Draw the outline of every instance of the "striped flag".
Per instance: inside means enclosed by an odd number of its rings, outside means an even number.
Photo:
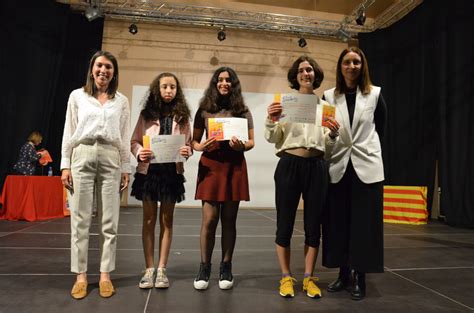
[[[418,225],[427,223],[428,218],[427,203],[427,187],[423,186],[384,186],[384,215],[383,220],[387,223],[410,224]]]

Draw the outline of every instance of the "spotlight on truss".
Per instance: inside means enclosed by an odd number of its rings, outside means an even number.
[[[364,8],[361,8],[358,13],[358,16],[355,21],[358,25],[363,26],[365,24],[366,18],[366,13]]]
[[[137,34],[138,32],[138,28],[136,24],[132,23],[129,27],[129,32],[133,35]]]
[[[84,14],[88,21],[90,22],[100,17],[101,17],[102,13],[100,9],[95,5],[91,4],[85,11]]]
[[[298,43],[299,47],[304,48],[307,44],[306,40],[302,37],[298,40]]]
[[[344,42],[347,42],[352,37],[342,28],[337,31],[336,36],[338,39]]]
[[[226,35],[224,26],[222,27],[221,28],[217,35],[217,39],[220,41],[222,41],[226,39]]]

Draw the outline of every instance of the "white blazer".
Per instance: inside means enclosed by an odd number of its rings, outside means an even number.
[[[357,87],[357,92],[352,127],[350,125],[349,115],[346,101],[345,94],[341,94],[337,96],[334,95],[335,87],[324,92],[324,99],[336,106],[336,119],[340,125],[339,133],[339,137],[333,149],[332,154],[329,160],[329,170],[331,183],[336,183],[340,181],[345,172],[350,158],[357,175],[361,181],[367,184],[384,181],[384,174],[380,140],[375,128],[374,114],[377,104],[381,89],[380,87],[372,86],[370,93],[364,96]]]

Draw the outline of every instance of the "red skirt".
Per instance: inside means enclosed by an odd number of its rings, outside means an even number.
[[[199,164],[195,199],[211,201],[249,201],[249,191],[247,169],[245,157],[243,152],[235,151],[230,147],[228,141],[219,142],[219,148],[212,151],[206,151],[202,153]]]

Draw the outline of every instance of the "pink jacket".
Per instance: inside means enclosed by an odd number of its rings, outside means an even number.
[[[140,115],[131,138],[131,151],[133,155],[137,158],[139,153],[143,148],[143,136],[146,135],[154,136],[159,135],[160,131],[160,125],[159,120],[153,121],[147,121],[144,119],[142,113]],[[173,120],[172,131],[172,135],[185,134],[185,142],[186,146],[188,146],[190,154],[192,154],[191,143],[191,130],[189,120],[183,127],[178,124],[179,121]],[[137,173],[146,174],[150,163],[140,162],[139,160],[136,170]],[[182,162],[176,162],[177,173],[180,174],[184,173],[184,166]]]

